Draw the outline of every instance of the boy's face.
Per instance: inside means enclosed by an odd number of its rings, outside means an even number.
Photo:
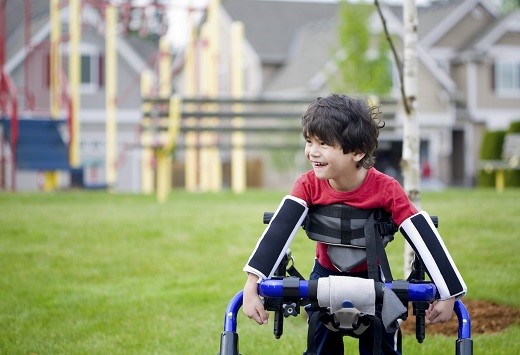
[[[355,175],[358,170],[357,163],[364,157],[364,153],[344,153],[343,150],[339,144],[332,146],[326,144],[318,138],[314,137],[306,137],[305,153],[306,157],[313,167],[316,177],[323,179],[332,180],[339,183],[349,176],[351,175]]]

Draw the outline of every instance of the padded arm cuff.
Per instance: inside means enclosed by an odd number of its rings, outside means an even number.
[[[286,252],[289,246],[301,225],[308,211],[305,201],[293,196],[287,195],[283,199],[261,237],[260,237],[252,254],[243,270],[254,274],[258,276],[262,279],[271,278]]]
[[[405,220],[400,227],[401,232],[421,259],[425,266],[428,274],[438,290],[441,300],[464,295],[467,291],[467,287],[462,278],[443,241],[432,221],[430,217],[425,211],[421,211]]]

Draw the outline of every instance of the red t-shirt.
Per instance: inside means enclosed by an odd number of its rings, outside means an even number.
[[[316,205],[345,204],[355,208],[364,209],[374,209],[381,208],[391,213],[394,222],[399,225],[406,219],[418,212],[409,200],[405,192],[397,180],[380,172],[374,168],[370,168],[364,181],[359,187],[352,191],[339,191],[332,188],[327,180],[318,179],[313,170],[311,170],[303,174],[297,179],[292,188],[291,195],[300,198],[306,202],[308,206]],[[317,241],[316,252],[316,257],[319,263],[328,269],[337,271],[327,254],[327,245]],[[355,272],[366,270],[366,264],[357,267],[350,271]]]

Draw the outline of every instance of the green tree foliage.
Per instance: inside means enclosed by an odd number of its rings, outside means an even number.
[[[340,50],[335,60],[338,70],[336,74],[331,80],[331,85],[338,91],[380,95],[388,94],[392,86],[391,63],[388,57],[389,46],[383,33],[379,36],[372,36],[368,27],[369,16],[375,11],[374,6],[360,3],[354,4],[342,0],[340,7],[340,23],[338,29],[338,34]]]
[[[500,8],[501,12],[506,14],[514,11],[520,8],[520,0],[503,0],[500,5]]]

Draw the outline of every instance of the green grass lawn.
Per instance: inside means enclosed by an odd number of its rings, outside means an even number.
[[[251,191],[241,195],[229,193],[196,194],[174,191],[166,204],[158,204],[153,196],[128,195],[76,191],[72,192],[16,194],[0,192],[0,354],[217,354],[226,306],[231,297],[242,288],[246,277],[241,270],[264,227],[262,220],[262,212],[275,210],[285,192]],[[422,207],[440,220],[439,229],[469,288],[468,298],[488,300],[520,308],[519,289],[520,260],[517,256],[520,249],[520,190],[506,190],[502,195],[492,190],[448,190],[441,192],[422,193]],[[303,317],[286,319],[284,335],[277,341],[272,334],[272,325],[258,326],[240,313],[238,327],[241,354],[301,354],[305,347],[306,325]],[[501,334],[473,335],[475,354],[520,354],[520,325],[514,325]],[[455,337],[434,336],[427,333],[425,343],[417,344],[413,336],[404,338],[405,354],[454,354]],[[291,247],[299,270],[308,276],[313,258],[314,246],[301,231]],[[397,277],[402,269],[402,238],[399,234],[389,248],[389,258]]]

